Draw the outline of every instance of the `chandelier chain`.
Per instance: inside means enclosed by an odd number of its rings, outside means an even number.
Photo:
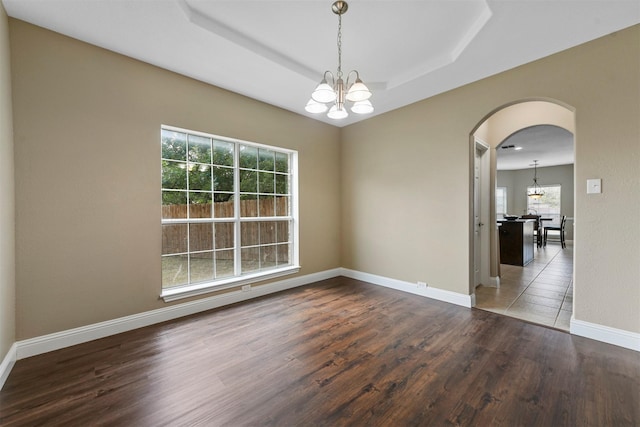
[[[340,78],[342,77],[341,61],[342,45],[341,39],[342,35],[342,14],[338,14],[338,31],[337,38],[338,56],[338,60],[337,77]]]

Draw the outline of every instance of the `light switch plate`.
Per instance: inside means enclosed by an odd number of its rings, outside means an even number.
[[[597,194],[602,192],[601,183],[601,179],[588,179],[587,182],[587,194]]]

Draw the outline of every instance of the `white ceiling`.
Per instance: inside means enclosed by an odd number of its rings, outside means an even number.
[[[352,114],[341,122],[306,113],[303,108],[325,70],[337,71],[337,16],[331,12],[332,0],[252,0],[1,0],[11,16],[202,81],[338,126],[343,126],[371,117]],[[640,0],[393,0],[349,0],[349,11],[343,17],[343,71],[358,69],[362,79],[373,91],[374,115],[395,109],[619,30],[640,22]]]
[[[533,168],[534,160],[538,160],[538,167],[565,165],[574,163],[574,138],[572,133],[559,127],[548,125],[540,125],[526,128],[513,134],[502,142],[497,148],[497,170],[513,170]]]

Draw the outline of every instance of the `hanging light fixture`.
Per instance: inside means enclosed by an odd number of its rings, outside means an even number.
[[[528,192],[528,197],[532,198],[533,199],[540,199],[544,194],[544,192],[537,182],[537,160],[534,160],[534,176],[533,181],[534,185],[533,186]]]
[[[346,101],[352,102],[351,111],[358,114],[367,114],[373,112],[374,108],[369,99],[372,95],[370,91],[360,79],[358,71],[352,70],[347,74],[346,85],[343,78],[341,59],[342,15],[347,12],[348,8],[347,1],[334,1],[332,7],[332,11],[338,15],[338,33],[337,37],[338,59],[338,65],[336,77],[329,70],[325,71],[322,80],[312,93],[311,98],[306,104],[305,111],[312,113],[323,113],[328,110],[327,117],[334,119],[342,119],[348,117],[348,112],[346,106]],[[351,85],[349,83],[351,75],[355,75],[355,79]]]

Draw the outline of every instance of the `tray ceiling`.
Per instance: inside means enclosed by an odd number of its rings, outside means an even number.
[[[304,112],[304,105],[326,69],[335,73],[337,65],[337,17],[330,10],[332,1],[300,0],[296,1],[196,0],[1,0],[10,16],[264,102],[338,126],[343,126],[371,117],[352,114],[346,119],[337,121]],[[349,10],[343,17],[343,72],[356,68],[373,93],[374,115],[384,113],[628,27],[640,22],[640,3],[636,0],[508,1],[478,0],[383,1],[349,0]]]

